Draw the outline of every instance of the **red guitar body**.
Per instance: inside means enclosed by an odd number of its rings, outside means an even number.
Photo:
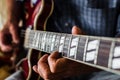
[[[28,0],[26,0],[25,3],[25,15],[26,13],[25,18],[26,16],[25,27],[26,25],[28,29],[29,27],[35,30],[45,30],[46,28],[46,24],[49,17],[52,13],[53,9],[53,1],[51,0],[37,0],[33,5],[32,1]],[[24,76],[26,80],[40,80],[40,76],[32,70],[32,66],[37,64],[37,62],[41,55],[41,52],[33,49],[29,49],[27,56],[27,57],[22,60],[19,66],[21,66],[21,67],[23,71]]]

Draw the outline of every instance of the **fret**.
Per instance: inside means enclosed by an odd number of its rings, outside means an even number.
[[[45,42],[47,33],[44,33],[42,39],[41,38],[42,42],[41,47],[41,51],[45,51],[45,47],[46,41]]]
[[[101,66],[108,67],[108,65],[109,61],[108,63],[110,51],[111,45],[111,41],[109,40],[100,40],[100,42],[98,54],[97,61],[97,65]]]
[[[42,50],[42,41],[43,33],[41,32],[39,32],[39,38],[38,49],[41,50]]]
[[[96,54],[94,60],[94,64],[97,64],[98,52],[99,51],[100,39],[98,39],[98,41],[96,49]]]
[[[44,49],[43,47],[44,50],[42,51],[46,52],[47,42],[48,41],[46,41],[48,36],[48,32],[45,32],[45,34],[46,34],[44,38],[44,42],[41,43],[44,43]]]
[[[48,48],[47,46],[48,50],[47,48],[49,54],[50,53],[52,52],[51,49],[52,42],[53,34],[52,32],[48,33],[51,35],[49,35],[48,44]]]
[[[37,32],[36,44],[36,49],[37,47],[38,51],[41,44],[41,40],[40,42],[41,39],[40,36],[40,32]]]
[[[28,43],[27,46],[32,46],[33,41],[33,37],[32,39],[31,37],[35,36],[31,34],[31,31],[28,32],[27,30],[27,33],[26,38]]]
[[[86,41],[84,50],[83,59],[84,63],[86,59],[86,54],[88,42],[88,37],[86,37]]]
[[[77,42],[76,47],[75,58],[73,59],[77,60],[77,58],[78,46],[80,38],[80,36],[76,36],[77,38],[76,41],[77,41],[76,44]],[[75,36],[74,36],[74,37],[75,37]]]
[[[36,42],[38,41],[36,39],[38,35],[37,32],[32,32],[33,36],[34,34],[33,38],[32,47],[35,47],[36,49],[37,45]],[[32,37],[31,36],[31,38],[32,38]]]
[[[76,56],[76,60],[80,60],[83,61],[84,54],[86,42],[87,38],[82,36],[80,36],[78,43],[77,53]]]
[[[113,52],[115,45],[115,41],[113,40],[111,45],[109,57],[108,68],[111,68],[112,66],[112,62]]]
[[[56,32],[56,38],[54,44],[54,51],[59,51],[59,47],[60,43],[61,34],[57,34]]]
[[[68,57],[69,55],[69,49],[71,41],[72,35],[68,34],[67,33],[64,41],[63,51],[63,55],[64,57]]]
[[[87,47],[86,51],[86,55],[85,58],[86,56],[85,61],[93,64],[94,64],[94,63],[96,60],[96,56],[98,52],[98,46],[99,48],[98,44],[99,46],[99,40],[94,38],[89,38]]]
[[[111,67],[113,68],[111,69],[119,69],[120,71],[120,42],[116,41],[115,44],[113,52],[112,63]]]
[[[54,49],[56,37],[56,34],[54,33],[53,32],[52,37],[51,48],[51,52],[56,51]]]
[[[49,46],[50,48],[49,44],[50,36],[50,32],[45,32],[47,33],[45,43],[46,43],[45,46],[45,52],[48,52],[49,50]]]
[[[65,39],[66,35],[65,34],[61,34],[61,36],[59,48],[59,52],[62,53],[63,57],[64,55],[63,54],[63,50]]]
[[[27,30],[26,34],[25,38],[26,36],[27,45],[25,46],[31,46],[32,42],[33,42],[30,36],[32,35],[30,33],[32,32],[28,31]]]
[[[76,57],[78,44],[79,38],[78,36],[73,35],[71,39],[71,43],[69,53],[69,58],[75,59]]]
[[[26,30],[25,37],[25,42],[24,46],[28,47],[30,43],[30,37],[29,39],[30,33],[30,31],[28,30]]]

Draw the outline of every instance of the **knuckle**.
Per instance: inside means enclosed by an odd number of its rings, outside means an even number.
[[[42,63],[42,61],[40,59],[37,64],[37,65],[41,65]]]

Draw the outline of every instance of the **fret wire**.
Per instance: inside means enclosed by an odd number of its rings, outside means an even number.
[[[37,38],[36,44],[36,48],[39,49],[40,41],[40,32],[35,32],[37,33],[37,37],[36,40]]]
[[[98,56],[99,46],[98,47],[97,45],[96,52],[94,62],[94,64],[97,64],[97,60]],[[100,38],[98,44],[99,45],[100,45]]]
[[[38,46],[38,32],[36,32],[35,35],[34,44],[37,49]]]
[[[41,42],[39,46],[39,49],[42,50],[42,43],[43,33],[41,31],[40,36],[40,42]]]
[[[69,44],[67,56],[70,57],[70,47],[73,35],[72,34],[70,40]]]
[[[49,32],[48,43],[48,48],[47,46],[48,52],[47,50],[48,53],[52,52],[50,46],[51,48],[52,37],[52,33]]]
[[[29,32],[31,32],[26,30],[25,38],[26,36],[25,41],[24,47],[26,44],[26,46],[30,46],[28,44],[29,36]]]
[[[32,36],[33,34],[33,37],[32,37],[28,37],[31,38],[33,40],[34,34],[33,33],[33,31],[30,31],[30,35],[31,34],[30,36]],[[32,42],[30,45],[31,47],[33,45],[33,41]]]
[[[90,37],[86,37],[86,41],[84,50],[83,59],[84,63],[86,59],[86,54],[88,43],[89,38],[88,40],[88,38]]]
[[[51,47],[53,43],[52,44],[53,34],[55,33],[51,32],[50,39],[50,48],[49,53],[50,53],[54,52],[51,50]]]
[[[108,64],[108,68],[112,68],[112,62],[113,52],[115,45],[115,41],[113,39],[111,46],[109,56]]]
[[[53,51],[51,52],[56,51],[55,48],[56,37],[57,37],[56,33],[53,33]]]
[[[33,41],[31,42],[30,46],[34,46],[33,45],[34,40],[33,40],[35,33],[34,32],[30,30],[30,34],[29,39]],[[31,38],[31,36],[32,36],[32,37]]]
[[[62,50],[61,54],[62,52],[62,56],[64,56],[63,50],[65,41],[66,36],[67,35],[62,33],[61,41],[63,36],[64,36],[63,44],[62,48],[61,52]]]
[[[57,49],[59,52],[60,42],[61,34],[57,34],[56,40],[57,44]]]
[[[57,34],[53,33],[52,41],[51,50],[53,53],[55,44],[56,35]]]
[[[67,52],[64,54],[67,54],[66,57],[69,57],[69,52],[70,44],[71,40],[70,42],[71,38],[72,35],[68,34],[67,33],[65,41],[64,48],[66,51],[63,52]],[[67,48],[66,49],[66,47],[67,47]]]
[[[47,42],[48,44],[47,40],[49,32],[46,32],[45,43],[45,47],[44,51],[48,52],[47,51]]]
[[[74,59],[77,59],[77,55],[78,45],[80,40],[80,36],[75,36],[78,37],[78,42],[76,46],[76,53]]]
[[[33,39],[32,46],[33,47],[34,47],[34,43],[35,43],[34,37],[36,36],[34,31],[33,33],[34,35],[32,39]]]
[[[39,50],[42,50],[42,43],[43,33],[41,32],[39,36],[41,37],[39,37],[40,39],[39,46]]]
[[[39,48],[39,32],[36,32],[37,35],[36,40],[36,48],[39,49],[38,46]]]
[[[45,43],[46,33],[44,33],[42,39],[42,46],[41,50],[44,51],[45,51]]]
[[[51,51],[50,46],[51,48],[52,37],[52,33],[48,33],[50,34],[49,37],[48,44],[49,42],[48,49],[48,53],[52,52]]]
[[[45,44],[45,50],[47,53],[47,49],[48,41],[48,36],[49,34],[50,33],[46,32]]]
[[[56,35],[54,43],[54,48],[53,46],[55,52],[56,50],[56,43],[57,37],[57,33],[54,35]]]

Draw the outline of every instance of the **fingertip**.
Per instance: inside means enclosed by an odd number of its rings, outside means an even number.
[[[58,51],[55,51],[52,53],[51,54],[48,58],[48,63],[52,63],[56,62],[57,59],[61,58],[61,57]]]
[[[74,35],[81,34],[81,35],[85,33],[77,26],[73,26],[72,31],[73,36]]]
[[[50,55],[46,54],[42,56],[39,60],[39,62],[43,61],[41,62],[47,62],[48,56]]]
[[[55,58],[56,59],[60,57],[59,52],[58,51],[54,51],[50,56],[51,58]]]
[[[37,65],[35,65],[31,68],[36,72],[38,72],[37,69]]]
[[[80,30],[77,26],[73,26],[72,30],[72,34],[75,35],[80,33]]]

